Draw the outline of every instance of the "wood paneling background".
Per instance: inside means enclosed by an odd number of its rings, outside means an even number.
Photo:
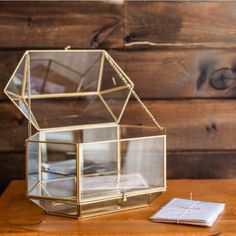
[[[106,48],[135,83],[135,89],[153,113],[167,129],[168,141],[168,178],[229,178],[236,177],[236,25],[236,1],[141,1],[57,2],[0,2],[0,114],[1,118],[0,127],[0,190],[2,190],[12,178],[24,178],[24,141],[26,137],[27,122],[11,103],[7,99],[3,93],[3,89],[25,49],[48,48],[63,48],[69,44],[73,48]],[[134,119],[138,119],[139,115],[134,104],[131,108]],[[71,108],[65,107],[56,108],[66,110]]]
[[[166,44],[174,43],[185,44],[200,44],[204,45],[214,43],[234,43],[236,38],[236,31],[235,24],[236,16],[235,12],[236,2],[232,1],[211,1],[213,2],[205,1],[157,1],[149,2],[142,1],[134,3],[130,2],[126,2],[125,15],[125,38],[127,43],[131,43],[135,41],[141,42],[148,41],[155,43]]]

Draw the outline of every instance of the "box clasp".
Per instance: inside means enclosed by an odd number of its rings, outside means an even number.
[[[71,47],[72,46],[69,45],[65,46],[64,50],[66,50],[66,51],[71,49]]]
[[[122,201],[127,201],[127,198],[126,193],[122,192]]]

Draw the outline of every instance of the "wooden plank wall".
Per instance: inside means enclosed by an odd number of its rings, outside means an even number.
[[[236,177],[236,103],[234,99],[236,95],[236,1],[123,1],[118,1],[80,2],[30,2],[0,2],[0,128],[0,191],[4,188],[12,178],[24,178],[24,141],[26,137],[26,121],[4,95],[2,91],[25,49],[56,48],[60,49],[68,45],[74,48],[102,48],[107,49],[135,83],[135,89],[153,113],[167,129],[168,139],[168,178],[227,178]],[[133,114],[138,113],[133,106]]]

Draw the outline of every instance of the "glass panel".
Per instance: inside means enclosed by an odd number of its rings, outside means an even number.
[[[62,52],[56,51],[51,52],[49,51],[39,52],[30,52],[31,83],[31,94],[45,94],[68,93],[86,92],[93,91],[97,91],[97,86],[101,63],[101,57],[102,53],[94,51],[79,51],[75,52],[71,51],[66,51]]]
[[[103,92],[107,90],[115,90],[121,88],[125,86],[127,86],[127,84],[123,82],[123,81],[120,76],[111,65],[109,61],[105,58],[103,67],[103,71],[101,85],[101,92]],[[122,73],[124,72],[119,72]],[[118,69],[117,67],[116,69]]]
[[[40,151],[40,155],[38,156],[39,170],[39,174],[38,178],[40,183],[31,191],[30,195],[42,196],[51,197],[62,199],[67,199],[76,200],[76,150],[75,145],[60,144],[48,143],[43,143],[41,142],[37,144]],[[44,138],[42,133],[40,133],[40,140],[43,140]]]
[[[69,204],[58,202],[59,201],[39,200],[31,199],[31,201],[32,201],[36,204],[42,208],[47,212],[51,214],[54,214],[67,216],[78,217],[77,205],[73,204]]]
[[[117,136],[117,126],[115,125],[111,127],[101,127],[97,126],[93,128],[82,129],[52,132],[47,132],[43,133],[45,134],[46,141],[60,142],[69,143],[84,143],[95,142],[111,140],[115,140]]]
[[[149,195],[149,200],[151,204],[157,197],[161,195],[161,192],[155,192],[157,193],[153,193]]]
[[[7,91],[9,96],[14,95],[14,94],[20,96],[22,95],[23,88],[22,90],[24,76],[25,62],[25,55],[21,60],[19,64],[18,63],[18,67],[15,72],[12,76],[10,81],[7,87],[6,86],[6,91]]]
[[[27,145],[27,182],[28,190],[27,188],[28,193],[35,187],[37,183],[39,183],[40,178],[39,167],[39,144],[34,142],[28,142]]]
[[[81,143],[84,142],[82,143],[94,142],[98,142],[110,140],[115,140],[117,137],[117,126],[112,126],[114,127],[105,127],[101,128],[85,129],[81,130],[82,138]]]
[[[29,138],[29,141],[40,141],[40,137],[45,135],[43,135],[43,132],[42,132],[38,132],[34,134]]]
[[[133,181],[133,184],[126,185],[123,191],[130,191],[136,189],[147,189],[159,187],[164,187],[164,176],[165,158],[164,160],[165,151],[164,153],[165,137],[163,136],[151,137],[136,139],[131,139],[127,141],[121,141],[121,161],[122,159],[121,168],[121,175],[128,176],[134,178],[136,175],[136,181]]]
[[[124,112],[119,123],[119,124],[124,125],[149,126],[156,126],[155,122],[153,121],[147,112],[144,108],[133,95],[132,93],[131,95],[128,102]],[[148,104],[146,104],[145,105],[148,109]]]
[[[84,96],[80,97],[62,98],[32,99],[31,104],[32,112],[37,121],[40,128],[47,128],[60,127],[80,125],[87,124],[93,124],[100,123],[113,122],[113,118],[108,112],[104,105],[98,97],[99,96]]]
[[[117,160],[118,146],[117,142],[106,142],[102,143],[80,144],[80,155],[82,176],[81,183],[81,195],[82,193],[81,200],[103,199],[115,194],[119,194],[116,189],[117,184],[116,180],[117,178],[118,164]]]
[[[28,107],[26,106],[26,102],[22,99],[17,98],[13,96],[12,97],[12,98],[15,104],[18,108],[19,109],[20,109],[24,116],[29,119],[34,126],[38,128],[38,125],[33,114],[32,113],[31,111],[31,117],[30,115]]]
[[[164,187],[164,166],[165,168],[164,148],[165,142],[163,136],[152,137],[126,140],[98,143],[80,144],[80,158],[82,165],[82,178],[81,183],[82,201],[105,199],[111,197],[118,197],[126,193],[134,191],[150,190],[151,188]],[[83,167],[83,163],[87,164],[88,168]]]
[[[117,136],[117,125],[114,124],[114,126],[108,127],[101,127],[97,126],[93,128],[88,128],[75,130],[55,131],[54,132],[50,131],[40,132],[41,137],[44,137],[44,139],[40,141],[52,142],[71,143],[87,143],[104,141],[111,140],[115,140]],[[32,141],[37,141],[38,139],[38,135],[39,133],[36,134],[29,139]]]
[[[101,93],[102,97],[107,105],[109,110],[113,113],[116,118],[116,120],[118,120],[121,114],[122,110],[124,107],[126,102],[130,95],[130,90],[126,87],[119,90],[107,93]]]
[[[145,137],[161,135],[164,133],[156,126],[151,126],[133,125],[120,125],[120,137],[121,139],[134,138],[141,137]]]
[[[40,207],[47,212],[51,205],[50,202],[48,205],[48,202],[44,200],[42,200],[30,199],[30,200]]]
[[[50,207],[48,211],[49,214],[53,214],[65,216],[78,217],[79,214],[77,205],[73,204],[67,204],[59,202],[48,202],[49,205],[50,203]]]
[[[83,217],[87,217],[100,214],[105,214],[114,211],[120,211],[125,210],[128,208],[137,208],[147,206],[149,205],[149,195],[142,195],[140,196],[128,197],[126,201],[122,201],[122,199],[112,200],[101,202],[90,204],[82,205],[81,208],[81,216]]]
[[[75,199],[76,193],[76,149],[75,145],[58,144],[48,143],[41,143],[42,160],[41,162],[42,174],[41,179],[42,177],[42,188],[46,194],[52,197],[60,198]]]

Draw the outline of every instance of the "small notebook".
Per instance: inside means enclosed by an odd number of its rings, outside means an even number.
[[[185,224],[189,224],[203,226],[212,226],[215,222],[224,209],[225,205],[224,203],[219,203],[207,202],[191,200],[176,198],[174,198],[169,202],[157,212],[149,218],[151,221],[158,222],[174,223]]]

